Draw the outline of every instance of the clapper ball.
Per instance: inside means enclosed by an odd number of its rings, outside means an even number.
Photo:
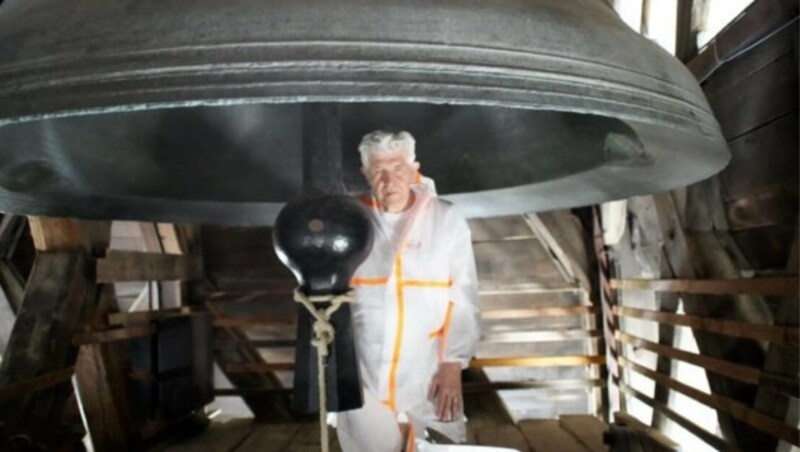
[[[294,274],[298,281],[301,290],[308,295],[346,293],[349,289],[349,282],[357,268],[367,257],[372,247],[374,235],[369,213],[353,198],[343,195],[306,195],[287,204],[278,215],[273,231],[275,249],[279,258]]]

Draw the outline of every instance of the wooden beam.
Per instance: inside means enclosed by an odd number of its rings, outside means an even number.
[[[680,445],[671,439],[660,431],[645,424],[632,415],[626,412],[619,412],[614,412],[614,423],[618,425],[622,425],[643,431],[653,443],[651,446],[657,451],[663,452],[665,451],[676,452],[680,451]]]
[[[655,343],[629,334],[618,332],[617,337],[620,342],[627,344],[675,359],[680,360],[701,367],[707,371],[748,384],[757,385],[760,377],[760,370],[748,366],[736,364],[728,361],[687,352],[682,350]]]
[[[0,288],[2,288],[3,293],[11,307],[16,311],[20,309],[24,297],[25,281],[23,277],[15,270],[10,262],[3,260],[0,263]]]
[[[225,371],[226,365],[246,363],[263,363],[264,359],[258,351],[251,347],[241,347],[229,348],[214,348],[214,357],[219,366],[234,386],[243,387],[261,387],[279,389],[284,386],[274,373],[233,373]],[[292,422],[297,418],[290,408],[291,402],[289,396],[278,397],[266,400],[261,398],[244,395],[243,399],[259,421],[282,422]],[[242,331],[236,328],[220,328],[215,330],[215,340],[227,340],[240,341],[249,339]],[[223,315],[218,306],[213,303],[206,303],[208,310],[216,316]]]
[[[724,320],[708,317],[670,313],[622,307],[615,307],[613,311],[615,316],[647,320],[664,324],[689,327],[695,330],[705,331],[726,336],[745,338],[762,341],[769,341],[773,343],[791,345],[797,347],[800,340],[800,331],[794,327],[784,327],[729,320]]]
[[[295,363],[286,362],[282,363],[232,363],[223,365],[223,370],[228,373],[271,373],[277,371],[293,371],[295,367]]]
[[[495,310],[481,310],[481,316],[483,320],[492,320],[515,319],[537,317],[554,317],[584,315],[594,315],[600,311],[599,307],[591,306],[565,306],[561,307],[545,307],[539,308]]]
[[[302,144],[303,182],[303,188],[305,192],[316,190],[326,193],[343,193],[342,144],[341,117],[338,103],[304,103],[301,108],[302,126],[301,138]]]
[[[197,312],[188,307],[180,307],[182,308],[163,309],[159,310],[130,312],[125,313],[121,312],[112,312],[107,315],[107,325],[113,326],[129,325],[139,323],[146,323],[155,320]]]
[[[19,305],[11,301],[13,296],[5,290],[5,284],[0,283],[0,357],[4,354],[6,347],[10,340],[11,335],[16,317],[16,310]],[[0,273],[3,273],[3,270],[8,270],[9,263],[4,260],[0,260]],[[22,296],[22,292],[15,296],[20,296],[18,303],[21,304]]]
[[[203,295],[203,301],[207,302],[222,303],[239,303],[260,302],[265,299],[270,302],[285,301],[292,301],[294,292],[292,288],[287,290],[265,291],[243,292],[213,292]]]
[[[484,284],[480,286],[479,293],[480,296],[497,296],[519,294],[580,293],[583,292],[583,288],[576,284],[551,284],[529,283],[516,284],[490,285]]]
[[[541,219],[538,214],[533,213],[523,214],[524,221],[531,229],[544,248],[549,253],[554,264],[561,274],[566,282],[577,285],[579,282],[573,269],[569,258],[554,236],[550,232]]]
[[[74,250],[77,244],[82,244],[84,239],[79,220],[59,218],[37,217],[29,217],[29,223],[32,236],[36,250],[61,251]]]
[[[214,347],[217,350],[243,347],[252,348],[294,348],[296,345],[296,340],[292,339],[278,340],[266,340],[246,339],[240,340],[230,339],[228,340],[222,339],[215,342]]]
[[[106,283],[130,281],[180,280],[186,281],[203,279],[203,263],[199,256],[187,255],[171,255],[167,254],[109,250],[105,258],[97,261],[96,272],[96,279],[98,283]]]
[[[629,396],[633,397],[652,408],[682,427],[713,448],[722,451],[737,451],[741,450],[730,443],[700,427],[682,415],[667,406],[623,383],[620,383],[620,390]]]
[[[559,415],[559,424],[564,430],[570,433],[575,437],[591,452],[607,452],[608,448],[603,442],[603,436],[606,426],[604,422],[594,416],[588,415]]]
[[[537,389],[548,391],[581,390],[600,387],[604,383],[598,379],[571,379],[555,380],[548,380],[509,381],[507,382],[498,381],[492,382],[465,382],[462,387],[464,394],[468,394],[490,392],[501,390],[512,390]],[[292,388],[240,388],[218,388],[214,390],[215,396],[233,396],[250,395],[273,396],[291,394]]]
[[[470,420],[470,425],[473,429],[480,426],[488,426],[505,425],[513,423],[513,418],[509,413],[506,406],[495,390],[490,392],[464,393],[464,413]],[[487,384],[491,383],[483,369],[468,368],[462,371],[462,385],[481,384]]]
[[[0,388],[0,400],[16,399],[25,397],[33,393],[48,389],[68,381],[74,373],[74,366],[54,371],[35,377],[13,383]]]
[[[127,340],[134,338],[152,335],[158,331],[155,325],[139,325],[125,328],[115,328],[107,330],[94,332],[77,334],[73,336],[72,343],[76,346],[105,343]]]
[[[658,384],[679,392],[697,401],[717,410],[725,412],[737,419],[749,425],[796,446],[800,446],[800,430],[781,421],[759,412],[736,400],[716,394],[707,394],[699,390],[659,373],[624,358],[620,358],[621,365],[653,380]]]
[[[697,33],[693,25],[695,21],[693,15],[694,0],[677,0],[676,36],[675,53],[675,57],[684,62],[691,60],[697,53]]]
[[[614,272],[610,263],[602,226],[599,206],[593,206],[591,210],[591,228],[586,227],[592,231],[591,240],[591,247],[594,251],[593,265],[596,269],[591,280],[590,300],[600,311],[596,316],[596,327],[602,328],[604,334],[601,351],[611,358],[605,365],[600,367],[600,376],[605,381],[612,381],[601,389],[601,406],[603,419],[607,421],[611,410],[618,408],[624,410],[626,406],[625,398],[617,391],[616,406],[612,406],[611,393],[611,386],[618,383],[622,378],[621,372],[617,365],[617,359],[620,352],[615,337],[618,326],[616,320],[612,313],[612,306],[618,306],[617,293],[610,288],[609,280]]]
[[[77,366],[78,370],[76,391],[85,415],[88,432],[95,450],[124,450],[129,447],[130,435],[128,425],[124,420],[127,416],[127,407],[120,404],[117,399],[125,396],[121,394],[125,389],[125,383],[124,376],[114,375],[120,370],[111,368],[116,357],[104,350],[104,345],[88,345],[80,349]]]
[[[603,364],[605,361],[605,357],[597,356],[547,356],[545,357],[492,358],[483,358],[473,359],[470,363],[470,368],[500,367],[548,367],[594,365]],[[294,370],[294,363],[284,362],[286,363],[242,363],[228,364],[223,367],[226,372],[235,373],[265,373],[277,371],[287,371]]]
[[[125,371],[129,363],[127,344],[113,343],[88,344],[81,347],[76,364],[75,389],[83,411],[86,427],[94,449],[98,451],[111,450],[129,450],[132,439],[132,424]],[[106,319],[109,313],[117,309],[113,286],[107,285],[102,287],[92,328],[99,328],[107,325]]]
[[[151,222],[142,222],[138,225],[145,244],[145,251],[159,254],[178,255],[182,254],[178,240],[176,228],[171,224],[165,223],[159,224]],[[159,309],[178,307],[183,304],[183,300],[182,281],[174,279],[168,280],[160,280],[150,283],[153,287],[154,303]]]
[[[550,379],[545,380],[510,381],[506,382],[502,381],[463,383],[463,391],[465,394],[503,390],[511,390],[534,389],[549,391],[580,390],[602,387],[603,383],[600,379]]]
[[[723,65],[731,61],[734,56],[738,56],[743,49],[748,49],[755,43],[784,26],[791,25],[791,21],[796,19],[798,8],[796,0],[755,1],[751,6],[746,9],[746,13],[739,16],[726,28],[725,32],[718,35],[702,49],[698,55],[687,63],[687,67],[701,83],[706,80]]]
[[[572,366],[597,365],[605,363],[605,356],[542,356],[540,357],[521,357],[499,358],[477,358],[472,360],[469,365],[470,368],[501,367],[549,367]]]
[[[533,420],[521,420],[518,425],[520,430],[525,437],[532,450],[536,452],[560,451],[581,452],[586,452],[589,450],[571,434],[566,431],[559,425],[559,421],[555,419],[537,419]]]
[[[488,333],[483,333],[480,340],[482,344],[513,343],[554,342],[558,342],[576,340],[596,339],[602,337],[602,331],[598,330],[568,329],[560,330],[519,331]]]
[[[181,247],[178,230],[174,224],[170,223],[158,223],[156,226],[157,230],[164,253],[171,254],[184,254]]]
[[[76,351],[70,339],[83,325],[93,305],[96,295],[93,285],[88,279],[89,269],[88,260],[82,251],[76,252],[40,252],[37,257],[9,343],[0,368],[0,387],[43,375],[75,365]],[[3,426],[3,434],[23,434],[38,439],[54,438],[49,435],[58,423],[67,397],[72,390],[71,385],[63,384],[14,403],[0,402],[0,422]]]
[[[244,327],[256,325],[295,325],[297,320],[296,315],[253,315],[251,316],[239,316],[215,317],[213,321],[213,326],[217,328]]]
[[[646,36],[650,36],[649,27],[650,8],[651,0],[641,0],[642,5],[641,10],[641,17],[639,31],[642,35]]]
[[[12,312],[10,317],[4,314],[8,322],[13,322],[15,316],[15,312],[19,310],[22,302],[25,282],[24,278],[11,261],[19,244],[22,239],[22,235],[26,233],[27,220],[24,216],[4,215],[0,224],[0,287]],[[8,329],[6,334],[10,334],[10,329]]]
[[[283,397],[291,395],[293,388],[214,388],[214,397],[240,397],[245,395],[253,397]]]
[[[496,425],[494,426],[486,426],[473,428],[476,443],[482,446],[488,446],[500,448],[503,450],[528,451],[528,445],[527,441],[520,430],[514,425]]]
[[[90,255],[99,256],[103,254],[108,247],[110,240],[110,222],[61,218],[36,217],[30,216],[28,220],[35,247],[38,251],[72,251],[84,248]]]
[[[769,278],[725,279],[690,280],[686,279],[657,280],[635,279],[614,279],[610,281],[612,289],[621,290],[648,290],[666,292],[676,292],[694,294],[725,295],[737,295],[750,294],[784,296],[796,296],[800,291],[800,279],[796,277],[773,277]]]

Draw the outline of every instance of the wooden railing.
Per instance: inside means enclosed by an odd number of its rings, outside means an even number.
[[[482,344],[512,344],[525,343],[596,340],[602,336],[602,330],[575,327],[566,329],[532,330],[528,328],[486,332],[481,339]],[[605,364],[605,355],[568,355],[564,356],[521,356],[485,357],[473,359],[470,364],[470,368],[515,367],[561,367],[570,366],[598,368]],[[566,389],[590,389],[599,391],[603,385],[602,379],[589,377],[584,379],[559,379],[515,381],[496,381],[485,383],[465,383],[464,388],[465,393],[489,392],[499,390],[513,390],[534,389],[562,391]],[[481,312],[482,319],[490,321],[550,317],[556,318],[571,317],[581,317],[588,321],[583,324],[591,324],[600,311],[598,307],[584,305],[539,307],[519,309],[488,309]],[[245,328],[255,326],[266,328],[295,324],[295,316],[282,314],[219,316],[214,319],[214,326],[218,328]],[[216,340],[215,347],[219,349],[240,347],[264,349],[295,347],[295,338],[272,339]],[[526,294],[580,292],[576,287],[529,285],[500,289],[481,289],[482,296],[490,297],[521,293]],[[294,369],[294,363],[290,361],[262,363],[232,363],[222,365],[225,373],[267,373],[279,371],[290,371]],[[259,394],[270,397],[284,394],[290,390],[276,390],[272,388],[226,388],[215,391],[218,396],[235,396]]]
[[[656,343],[621,330],[612,331],[614,347],[617,352],[616,364],[620,371],[616,380],[621,392],[644,403],[718,450],[737,450],[733,444],[699,426],[696,421],[632,387],[622,378],[623,371],[635,373],[653,381],[656,385],[682,394],[693,400],[795,446],[800,446],[800,429],[783,419],[777,419],[732,398],[704,392],[644,365],[625,354],[625,345],[647,350],[657,355],[697,366],[708,372],[743,383],[767,388],[783,396],[797,398],[800,394],[800,380],[797,375],[778,375],[757,368]],[[794,348],[796,357],[800,330],[797,326],[783,326],[632,308],[616,305],[608,307],[615,320],[606,324],[621,325],[620,320],[633,319],[664,325],[681,326],[733,338],[744,338]],[[618,290],[643,290],[700,294],[752,294],[797,297],[800,290],[800,280],[796,277],[725,280],[610,280],[610,288]]]

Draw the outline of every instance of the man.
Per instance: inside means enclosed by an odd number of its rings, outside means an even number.
[[[372,213],[376,230],[374,248],[351,281],[357,297],[353,307],[353,327],[364,389],[365,405],[361,409],[340,413],[337,419],[339,440],[346,452],[365,452],[398,451],[403,448],[403,435],[399,423],[410,425],[407,451],[413,449],[414,437],[424,437],[425,428],[429,427],[457,441],[463,441],[465,437],[461,383],[461,371],[474,354],[479,337],[477,281],[469,228],[465,220],[447,203],[437,198],[431,180],[421,177],[415,157],[415,141],[409,133],[377,131],[364,136],[360,146],[362,172],[371,188],[371,196],[363,196],[362,200]]]

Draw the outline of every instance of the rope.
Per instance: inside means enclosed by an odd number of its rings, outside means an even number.
[[[302,304],[315,319],[313,326],[314,337],[310,342],[317,350],[317,355],[319,406],[320,437],[322,452],[329,452],[329,441],[326,421],[327,417],[327,406],[325,370],[325,359],[329,353],[329,345],[334,341],[335,331],[330,322],[331,316],[340,308],[343,303],[349,303],[355,300],[354,290],[340,295],[321,295],[307,296],[297,288],[294,293],[294,300]],[[324,309],[319,309],[313,304],[330,302],[330,306]]]

